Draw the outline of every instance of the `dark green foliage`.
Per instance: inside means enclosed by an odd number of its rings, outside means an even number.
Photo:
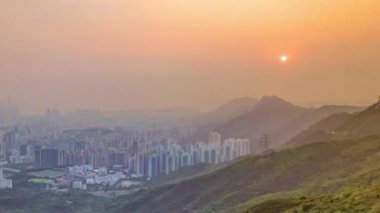
[[[105,199],[100,198],[87,194],[83,192],[74,191],[68,192],[53,192],[42,189],[34,188],[33,189],[29,188],[30,189],[20,189],[4,190],[0,190],[0,212],[18,212],[33,213],[56,212],[60,213],[73,212],[103,212],[106,210],[104,208],[106,203]]]

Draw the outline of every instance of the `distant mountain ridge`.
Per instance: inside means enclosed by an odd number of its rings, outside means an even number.
[[[260,148],[258,144],[259,139],[265,134],[269,135],[270,139],[271,147],[276,148],[281,146],[287,142],[296,135],[305,130],[315,123],[333,114],[345,112],[351,113],[363,110],[364,107],[331,105],[326,105],[319,108],[307,108],[293,104],[277,96],[264,96],[259,101],[254,98],[246,97],[234,99],[219,107],[215,110],[207,113],[203,113],[195,119],[195,123],[196,129],[193,138],[187,141],[202,140],[207,140],[208,131],[219,131],[222,135],[223,139],[233,138],[249,138],[252,143],[252,149],[256,152],[260,152]]]
[[[276,148],[287,142],[293,137],[304,130],[308,128],[313,124],[333,114],[344,112],[350,113],[360,111],[364,109],[363,107],[348,106],[326,105],[316,109],[314,108],[306,108],[292,104],[277,96],[263,96],[253,109],[231,120],[222,126],[219,130],[224,137],[242,137],[251,139],[253,143],[253,149],[259,149],[257,143],[260,137],[265,134],[269,135],[271,146]]]
[[[258,99],[251,97],[239,97],[241,98],[236,98],[229,101],[220,106],[214,110],[209,112],[205,112],[193,117],[192,121],[192,125],[194,129],[193,135],[190,137],[185,139],[184,143],[190,143],[196,141],[208,140],[207,139],[209,131],[213,131],[217,130],[227,122],[253,109],[257,103]]]
[[[334,114],[320,121],[313,125],[308,129],[304,131],[290,140],[288,144],[285,145],[288,147],[295,146],[322,141],[331,140],[354,139],[370,136],[376,135],[380,135],[380,108],[375,104],[360,112],[351,114],[347,113]]]
[[[365,107],[352,106],[340,105],[325,105],[318,108],[310,111],[302,115],[289,123],[280,129],[275,132],[274,137],[279,138],[282,140],[278,140],[276,146],[280,146],[287,142],[295,136],[303,131],[307,129],[314,124],[334,114],[345,113],[349,114],[361,111],[365,109]]]
[[[214,110],[209,112],[203,113],[196,118],[195,121],[196,122],[200,125],[206,125],[217,124],[225,122],[244,113],[245,113],[254,108],[258,101],[258,99],[251,97],[239,97],[241,98],[236,98],[231,100],[220,106]]]
[[[300,116],[305,113],[311,111],[311,109],[306,108],[294,105],[276,96],[264,96],[256,105],[253,109],[231,120],[225,124],[220,128],[220,132],[226,137],[246,137],[252,139],[256,139],[260,137],[264,134],[272,134],[278,129]]]

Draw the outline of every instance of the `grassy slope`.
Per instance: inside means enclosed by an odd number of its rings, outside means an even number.
[[[239,210],[242,211],[249,208],[250,212],[295,212],[302,212],[302,210],[314,210],[318,212],[325,210],[339,210],[345,212],[349,210],[357,212],[365,209],[365,213],[371,210],[379,211],[377,203],[380,203],[380,164],[378,164],[380,157],[380,150],[378,150],[380,141],[369,139],[362,139],[356,144],[343,147],[339,153],[340,157],[356,159],[356,162],[352,163],[354,161],[350,159],[346,166],[352,168],[345,171],[337,168],[335,171],[326,171],[316,176],[315,181],[308,183],[298,190],[287,194],[279,192],[265,195],[261,197],[257,197],[239,206]],[[282,206],[275,211],[271,206]],[[338,164],[342,160],[333,160],[335,161],[330,163]],[[346,143],[344,140],[338,143]]]
[[[181,168],[180,169],[170,173],[170,174],[166,176],[162,176],[153,178],[151,182],[147,182],[149,186],[157,186],[175,183],[183,181],[200,175],[205,174],[218,168],[224,166],[222,165],[215,165],[206,163],[203,163],[192,166],[189,166]]]
[[[284,199],[270,200],[253,206],[242,212],[252,213],[275,212],[292,212],[290,213],[299,212],[380,212],[380,183],[372,183],[374,184],[357,187],[348,187],[335,193],[318,196],[287,198]]]
[[[348,185],[369,186],[380,174],[380,166],[376,165],[380,158],[380,138],[367,138],[353,141],[338,141],[312,144],[275,153],[271,158],[260,158],[252,156],[231,165],[208,174],[178,183],[157,188],[147,189],[127,198],[123,197],[113,201],[110,209],[116,212],[163,212],[200,211],[209,212],[215,210],[228,212],[246,209],[264,201],[297,197],[306,195],[317,196],[336,192]]]
[[[371,135],[380,135],[380,110],[374,105],[359,113],[351,114],[343,113],[339,114],[335,114],[315,124],[292,139],[285,147],[292,147],[320,141],[333,140],[352,139],[356,139]]]
[[[275,147],[284,145],[283,143],[289,142],[293,137],[306,130],[316,123],[325,119],[332,115],[342,113],[348,116],[351,115],[348,113],[354,113],[362,111],[366,108],[362,107],[344,106],[331,105],[326,105],[319,108],[306,113],[302,115],[288,124],[282,127],[273,134],[271,136],[272,138],[276,138],[276,144],[270,144]],[[323,126],[324,128],[328,128],[328,126]]]
[[[344,123],[351,119],[354,115],[355,114],[343,113],[339,113],[330,116],[314,124],[307,129],[303,131],[290,140],[288,143],[284,144],[285,149],[286,148],[293,147],[297,146],[316,142],[320,142],[328,140],[334,139],[334,135],[331,134],[331,132],[343,123]]]

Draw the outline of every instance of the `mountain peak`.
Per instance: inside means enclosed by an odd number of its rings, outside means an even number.
[[[266,107],[264,108],[271,107],[282,107],[286,106],[291,107],[297,107],[302,108],[300,107],[288,102],[281,98],[277,96],[263,96],[257,104],[256,107],[257,108]]]
[[[282,102],[286,102],[285,100],[277,96],[263,96],[260,101],[275,101]]]
[[[232,99],[228,101],[217,109],[219,110],[225,108],[237,107],[246,106],[250,106],[252,109],[258,101],[258,99],[251,97],[245,96],[247,97],[241,97],[233,99]]]

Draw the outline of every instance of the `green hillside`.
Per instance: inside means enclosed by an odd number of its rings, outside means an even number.
[[[287,147],[292,147],[305,144],[323,141],[332,140],[352,139],[356,139],[368,136],[380,135],[380,110],[374,105],[359,113],[350,114],[346,113],[335,114],[329,117],[318,122],[312,126],[308,129],[299,134],[289,141],[290,142],[284,146]]]
[[[308,196],[318,197],[323,196],[328,196],[332,193],[337,193],[346,187],[370,187],[380,176],[380,138],[375,137],[356,140],[346,140],[312,144],[279,152],[270,157],[248,157],[231,165],[208,174],[178,183],[144,190],[132,196],[118,198],[112,202],[110,209],[115,212],[153,212],[180,212],[184,211],[211,212],[215,210],[227,212],[244,211],[262,202],[273,200],[286,203],[284,199],[290,199],[291,206],[298,206],[312,198],[305,198],[306,201],[295,202],[297,197]]]
[[[75,212],[82,213],[103,212],[107,211],[105,207],[108,200],[90,195],[84,192],[77,191],[61,192],[54,192],[35,188],[31,189],[21,188],[23,189],[0,190],[0,212],[3,213],[48,213],[52,212],[59,213],[70,213]]]
[[[298,212],[380,212],[380,184],[377,182],[370,185],[366,185],[354,187],[348,187],[336,193],[319,196],[314,196],[308,197],[302,196],[300,197],[272,200],[264,202],[249,208],[243,212],[252,213],[275,212],[287,212],[291,213]]]

